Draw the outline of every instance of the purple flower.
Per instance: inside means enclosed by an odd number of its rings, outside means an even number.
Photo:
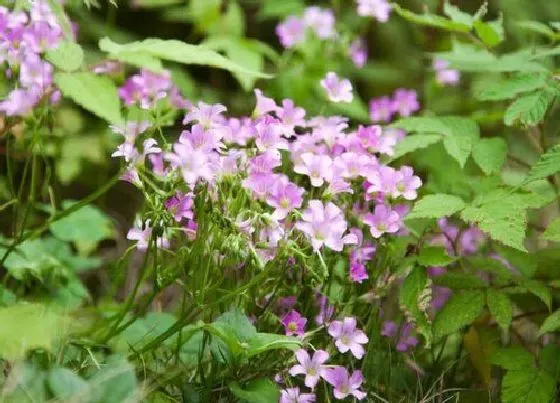
[[[127,234],[127,240],[137,241],[136,248],[141,251],[144,251],[148,249],[150,241],[152,234],[152,226],[151,228],[148,220],[145,224],[145,228],[143,229],[136,227],[130,229]],[[169,248],[169,242],[166,237],[156,237],[156,247],[161,248]]]
[[[301,374],[305,374],[305,385],[313,390],[323,374],[325,370],[323,364],[329,359],[329,355],[326,351],[320,350],[315,351],[312,357],[303,349],[300,349],[295,352],[296,358],[299,363],[293,366],[289,371],[290,375],[295,376]]]
[[[174,195],[170,198],[166,200],[165,205],[166,209],[172,214],[175,221],[180,222],[184,219],[192,220],[194,216],[192,209],[194,205],[193,194],[189,193],[186,194],[179,191]]]
[[[333,315],[335,310],[334,306],[329,304],[327,297],[321,294],[317,294],[316,304],[319,308],[319,312],[315,319],[315,323],[320,326],[321,325],[325,325],[329,323]]]
[[[330,157],[326,155],[318,155],[310,153],[305,153],[301,155],[302,164],[296,164],[294,167],[294,172],[309,176],[311,181],[311,185],[317,187],[322,186],[325,180],[330,177],[332,169],[332,161]]]
[[[416,91],[412,90],[402,89],[402,88],[396,90],[393,95],[393,99],[392,104],[394,112],[398,112],[402,117],[407,117],[420,109]]]
[[[311,28],[320,39],[329,39],[335,37],[336,33],[334,29],[335,20],[334,13],[329,9],[325,9],[315,6],[305,8],[304,16],[303,18],[306,26]]]
[[[126,163],[130,163],[134,164],[138,161],[139,157],[139,153],[133,143],[125,142],[117,147],[116,151],[111,154],[112,157],[123,157]]]
[[[37,55],[31,54],[26,57],[20,67],[20,81],[23,87],[37,89],[39,93],[43,93],[51,85],[53,68],[50,63],[42,61]]]
[[[305,39],[306,29],[305,22],[300,18],[293,16],[289,16],[280,24],[276,28],[276,33],[279,38],[281,44],[286,48],[290,48],[298,44],[303,42]]]
[[[220,104],[207,104],[201,101],[200,101],[197,106],[193,106],[190,110],[185,116],[183,120],[183,124],[185,125],[191,122],[195,121],[203,127],[207,129],[212,127],[217,124],[221,123],[223,118],[222,113],[228,110],[226,107]]]
[[[393,155],[394,147],[396,144],[396,139],[391,136],[385,136],[380,126],[376,125],[364,126],[366,127],[360,125],[356,134],[356,136],[364,149],[370,152],[377,152],[382,154]]]
[[[352,89],[352,85],[348,79],[340,79],[335,72],[328,72],[326,76],[320,83],[325,90],[330,101],[337,103],[340,102],[350,103],[353,99]]]
[[[407,200],[413,200],[417,198],[417,194],[416,190],[423,184],[419,177],[414,175],[414,172],[412,168],[408,166],[402,166],[400,170],[397,172],[396,191],[394,195],[396,197],[402,196]]]
[[[387,0],[357,0],[358,6],[357,13],[361,16],[372,16],[378,21],[383,23],[388,21],[391,10],[391,6]]]
[[[346,368],[342,367],[336,367],[325,371],[323,378],[334,387],[333,394],[336,399],[341,400],[351,395],[360,400],[364,399],[367,395],[366,393],[359,389],[364,380],[362,372],[359,369],[354,371],[351,376]]]
[[[141,122],[133,121],[129,121],[131,122],[126,122],[125,126],[121,126],[111,125],[109,126],[111,130],[115,133],[122,135],[125,139],[126,143],[127,142],[133,143],[138,136],[143,133],[151,126],[150,122],[146,121],[139,121]]]
[[[282,137],[283,129],[281,125],[277,123],[259,122],[256,126],[256,131],[255,142],[257,149],[261,152],[272,149],[287,149],[288,147],[286,140]]]
[[[0,111],[2,111],[8,116],[25,116],[31,113],[33,108],[40,98],[34,90],[16,89],[10,92],[5,100],[0,101]]]
[[[398,328],[397,324],[393,321],[388,320],[390,321],[384,321],[382,325],[381,335],[387,337],[391,338],[395,336],[398,332]]]
[[[264,96],[260,89],[255,89],[254,91],[256,98],[256,105],[254,110],[253,115],[257,117],[264,115],[268,113],[277,111],[278,107],[275,101],[271,98]]]
[[[368,52],[365,41],[360,38],[356,38],[350,45],[348,51],[351,59],[354,64],[357,68],[362,68],[367,62],[368,56]]]
[[[287,336],[293,335],[300,336],[304,336],[304,330],[307,319],[300,314],[296,310],[292,310],[286,314],[282,319],[282,323],[285,328],[285,332]]]
[[[370,117],[373,122],[390,122],[393,117],[393,105],[391,99],[386,96],[377,98],[371,99],[369,105],[369,109]]]
[[[304,118],[306,114],[305,109],[295,106],[293,101],[290,99],[284,99],[283,102],[282,107],[277,109],[276,113],[279,119],[280,118],[282,122],[283,134],[287,137],[291,137],[295,135],[294,130],[296,126],[301,127],[305,126],[305,122]]]
[[[402,327],[400,336],[396,347],[399,352],[405,352],[413,348],[418,344],[418,339],[410,333],[414,330],[413,324],[407,321]]]
[[[56,48],[59,44],[62,38],[62,32],[59,26],[52,26],[45,22],[35,22],[24,31],[23,38],[26,47],[36,53],[41,53],[50,49]]]
[[[383,233],[394,233],[398,231],[400,226],[400,217],[398,213],[394,211],[389,207],[383,204],[377,204],[374,209],[374,213],[368,213],[363,218],[363,222],[369,226],[371,235],[375,238],[379,238]]]
[[[460,80],[460,72],[456,70],[448,68],[449,62],[439,59],[434,59],[433,63],[433,67],[436,73],[436,80],[439,84],[444,85],[457,85]]]
[[[180,169],[184,179],[187,184],[194,186],[198,180],[202,179],[203,180],[210,181],[214,178],[215,159],[213,154],[203,150],[194,149],[190,143],[185,144],[179,143],[175,143],[173,146],[174,153],[165,153],[165,159],[171,162],[172,166]]]
[[[283,177],[275,183],[272,190],[267,199],[268,204],[275,208],[273,215],[276,218],[280,220],[285,218],[289,212],[297,208],[301,207],[305,190],[291,182],[287,178]]]
[[[279,403],[310,403],[315,402],[315,395],[311,393],[300,393],[300,388],[294,387],[296,388],[290,388],[281,390],[281,394],[280,398]]]
[[[330,201],[325,206],[320,200],[310,200],[308,207],[302,214],[303,221],[298,221],[295,225],[296,228],[304,233],[310,241],[314,251],[319,251],[323,245],[335,251],[341,251],[345,243],[355,243],[356,239],[355,235],[351,234],[344,235],[347,228],[347,223],[341,210]]]
[[[363,331],[357,329],[357,323],[355,317],[346,317],[341,321],[333,321],[328,328],[328,333],[334,338],[336,347],[342,353],[349,351],[358,359],[361,359],[365,353],[364,349],[362,345],[368,343],[368,338]]]
[[[350,269],[349,273],[350,277],[353,282],[362,283],[364,279],[365,280],[369,278],[365,265],[359,261],[353,259],[350,263]]]
[[[370,241],[364,242],[363,239],[363,233],[361,229],[357,228],[351,228],[350,231],[352,233],[356,236],[357,241],[356,245],[352,250],[349,258],[353,261],[364,262],[370,261],[373,257],[376,251],[376,247]]]

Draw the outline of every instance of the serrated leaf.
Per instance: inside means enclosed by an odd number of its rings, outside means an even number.
[[[503,22],[501,16],[498,20],[485,22],[479,20],[474,22],[474,27],[477,34],[484,44],[489,47],[494,47],[501,43],[504,39],[504,31]]]
[[[450,216],[462,210],[466,206],[463,200],[457,196],[445,194],[435,194],[433,195],[428,195],[416,202],[412,211],[407,215],[407,219],[422,218],[438,218]]]
[[[537,270],[537,260],[534,255],[529,254],[529,253],[512,248],[496,244],[494,247],[495,251],[518,271],[526,277],[530,278],[534,276]]]
[[[506,160],[508,150],[506,142],[501,137],[495,137],[491,138],[484,138],[479,140],[474,146],[472,152],[472,157],[476,163],[486,175],[490,175],[499,172]]]
[[[551,222],[547,227],[545,231],[542,235],[542,238],[551,241],[560,242],[560,218],[557,218]]]
[[[417,331],[424,336],[427,346],[431,345],[432,335],[430,324],[427,318],[426,311],[429,305],[430,300],[424,294],[426,287],[429,287],[427,274],[425,268],[416,267],[408,274],[403,283],[399,293],[399,304],[403,310],[408,320],[416,324]]]
[[[542,334],[554,332],[560,329],[560,310],[557,310],[557,311],[547,317],[540,328],[539,333],[539,335],[544,335]]]
[[[511,324],[513,315],[513,306],[511,301],[507,295],[501,292],[495,290],[490,287],[487,292],[487,304],[491,314],[495,319],[499,326],[505,329],[509,328]]]
[[[421,249],[419,254],[417,258],[417,262],[421,265],[426,266],[438,266],[440,267],[448,265],[456,260],[455,258],[448,255],[445,248],[437,246],[426,246]]]
[[[186,64],[204,65],[224,69],[236,74],[241,74],[247,77],[260,78],[271,78],[272,76],[259,71],[244,67],[238,64],[216,52],[201,45],[194,45],[175,40],[150,39],[124,44],[118,44],[112,41],[108,38],[102,38],[99,43],[99,48],[113,56],[117,56],[121,53],[138,53],[148,55],[157,59]]]
[[[428,133],[432,133],[450,135],[452,134],[450,128],[443,123],[440,118],[424,117],[409,117],[405,118],[402,118],[391,124],[390,127],[400,128],[408,132]]]
[[[444,137],[443,141],[444,147],[449,155],[451,156],[463,167],[471,153],[473,147],[480,135],[480,130],[477,124],[472,119],[457,117],[442,117],[441,120],[451,130],[451,134]]]
[[[425,148],[442,140],[442,136],[434,134],[417,134],[407,136],[396,145],[391,159],[396,159],[409,153],[417,150]]]
[[[115,85],[108,77],[100,76],[90,72],[75,72],[73,73],[59,73],[55,74],[54,81],[64,96],[69,98],[87,110],[104,119],[114,124],[121,125],[123,121],[120,111],[120,103]]]
[[[477,270],[483,271],[493,275],[502,280],[510,280],[513,276],[513,272],[501,262],[498,259],[489,257],[475,257],[477,256],[468,258],[473,267]]]
[[[458,331],[464,327],[470,324],[478,317],[484,306],[484,292],[479,290],[469,290],[461,293],[452,295],[446,304],[437,315],[433,325],[434,339],[438,339],[444,336]]]
[[[555,98],[554,94],[550,91],[544,89],[531,94],[525,95],[519,98],[510,105],[506,110],[504,114],[504,123],[509,126],[519,123],[525,126],[535,126],[543,120],[545,115]]]
[[[540,158],[538,162],[534,165],[524,181],[525,184],[536,180],[543,179],[549,176],[560,172],[560,143],[551,148],[544,154]]]
[[[84,54],[81,46],[73,42],[67,41],[62,41],[57,48],[48,51],[46,55],[46,59],[59,69],[67,72],[71,72],[77,70],[81,67],[84,58]]]
[[[471,27],[475,20],[473,16],[465,12],[461,11],[458,7],[451,4],[446,0],[443,5],[443,13],[451,19],[452,21]]]
[[[488,287],[488,284],[478,277],[474,275],[469,273],[453,272],[449,272],[439,276],[433,278],[434,284],[456,290],[478,288],[484,288]]]
[[[520,93],[532,91],[544,87],[546,83],[547,75],[536,73],[521,73],[497,82],[484,83],[484,87],[475,92],[476,97],[481,100],[502,100],[514,98]]]
[[[549,310],[551,309],[552,301],[552,297],[550,289],[545,285],[541,282],[537,280],[523,280],[518,282],[521,286],[525,288],[531,293],[537,297],[546,305]]]
[[[401,7],[397,3],[392,3],[392,6],[395,12],[408,21],[421,25],[441,28],[448,31],[455,32],[470,32],[470,26],[460,22],[456,22],[434,14],[424,13],[426,14],[416,14],[408,10]]]
[[[551,403],[554,399],[556,391],[556,380],[552,378],[549,374],[542,370],[532,367],[518,370],[509,370],[503,378],[502,389],[502,401],[505,403]]]
[[[503,348],[491,355],[491,362],[496,365],[508,370],[514,370],[528,368],[534,366],[534,358],[531,353],[519,346],[514,346]]]

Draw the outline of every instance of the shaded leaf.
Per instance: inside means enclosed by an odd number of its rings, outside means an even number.
[[[433,325],[434,338],[438,339],[444,336],[455,332],[472,323],[478,317],[484,306],[484,292],[479,290],[469,290],[459,294],[453,294],[446,304],[437,315]]]
[[[492,138],[484,138],[479,140],[474,146],[472,153],[473,159],[485,174],[488,175],[499,172],[506,160],[508,151],[506,142],[501,137],[494,137]]]
[[[507,295],[501,292],[495,290],[490,287],[487,292],[487,304],[491,314],[502,328],[507,329],[511,325],[513,313],[513,306],[511,301]]]
[[[504,123],[509,126],[519,123],[525,126],[535,126],[543,120],[548,109],[553,102],[555,97],[553,93],[545,89],[546,90],[540,90],[534,93],[520,97],[508,107],[504,114]]]
[[[452,215],[462,210],[466,206],[463,200],[457,196],[445,194],[434,194],[432,195],[428,195],[416,202],[412,211],[407,215],[407,219],[420,218],[439,218]]]

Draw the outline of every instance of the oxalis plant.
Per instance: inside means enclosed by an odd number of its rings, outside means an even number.
[[[0,176],[0,318],[1,400],[17,402],[298,402],[365,401],[398,402],[491,401],[544,403],[557,401],[560,357],[558,298],[560,254],[559,171],[560,23],[528,19],[513,6],[464,1],[464,9],[448,2],[430,1],[423,10],[415,2],[376,0],[317,2],[292,1],[147,0],[109,3],[37,0],[0,3],[0,149],[2,156]],[[127,17],[150,22],[141,35],[129,26]],[[393,37],[397,60],[375,39]],[[545,1],[540,6],[560,21],[559,10]]]

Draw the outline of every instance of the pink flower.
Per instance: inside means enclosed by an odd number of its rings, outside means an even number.
[[[323,378],[334,387],[333,394],[336,399],[341,400],[351,395],[360,400],[364,399],[367,395],[366,393],[359,389],[364,380],[362,372],[359,370],[354,371],[351,376],[346,368],[340,367],[336,367],[325,371]]]
[[[369,278],[365,265],[359,261],[355,260],[350,262],[350,269],[349,273],[350,277],[353,282],[362,283],[364,279],[365,280]]]
[[[305,190],[291,182],[287,178],[283,177],[274,184],[272,190],[267,199],[268,204],[275,208],[273,215],[276,218],[280,220],[284,219],[288,213],[297,208],[301,207]]]
[[[126,163],[136,163],[139,157],[139,154],[133,143],[125,142],[117,147],[116,151],[111,154],[112,157],[123,157]]]
[[[326,351],[320,350],[315,351],[312,357],[303,349],[299,349],[295,353],[297,360],[300,363],[295,365],[289,370],[290,375],[295,376],[301,374],[305,374],[305,385],[313,390],[326,369],[322,365],[329,359],[329,355]]]
[[[326,76],[320,83],[325,90],[330,101],[337,103],[340,102],[350,103],[353,99],[352,89],[352,85],[348,79],[340,79],[335,72],[329,72]]]
[[[369,109],[370,117],[373,122],[391,122],[393,115],[393,107],[392,102],[390,98],[386,96],[383,97],[371,99],[369,105]]]
[[[391,10],[391,5],[385,0],[357,0],[358,6],[357,13],[361,16],[370,16],[374,17],[378,21],[383,23],[388,21]]]
[[[136,248],[141,251],[144,251],[148,249],[150,241],[152,234],[152,229],[148,220],[144,225],[144,229],[138,228],[139,227],[132,228],[128,231],[127,236],[127,240],[137,241]],[[165,248],[169,247],[169,241],[164,237],[156,237],[156,247],[161,248]]]
[[[415,176],[412,168],[408,166],[402,166],[400,170],[397,172],[396,191],[394,194],[395,197],[403,196],[406,200],[413,200],[417,198],[417,194],[416,190],[422,185],[421,179],[417,176]]]
[[[325,206],[320,200],[311,200],[307,209],[303,212],[302,217],[303,221],[298,221],[295,225],[296,228],[304,233],[310,241],[314,250],[317,251],[324,245],[335,251],[341,251],[345,243],[355,243],[356,239],[355,235],[351,234],[344,235],[347,228],[347,223],[341,210],[330,201]]]
[[[412,90],[402,89],[402,88],[396,90],[393,95],[393,111],[399,113],[403,117],[407,117],[420,109],[420,105],[418,101],[416,91]]]
[[[304,118],[306,114],[305,109],[295,106],[293,101],[290,99],[284,99],[283,102],[282,107],[277,109],[276,113],[279,119],[280,118],[282,122],[283,134],[287,137],[291,137],[295,135],[294,131],[295,127],[305,127],[305,122]]]
[[[306,29],[304,21],[300,18],[293,16],[289,16],[280,24],[276,28],[276,33],[279,38],[281,44],[286,48],[290,48],[298,44],[303,42],[305,39]]]
[[[197,106],[193,106],[190,110],[185,116],[183,120],[183,126],[193,121],[195,121],[207,129],[213,127],[217,124],[221,124],[223,118],[222,113],[228,110],[226,107],[220,104],[207,104],[201,101],[200,101]]]
[[[285,328],[286,335],[291,336],[289,335],[304,336],[304,330],[307,319],[297,312],[298,311],[293,310],[284,315],[282,319],[282,323]]]
[[[256,126],[257,133],[255,137],[255,143],[259,151],[263,152],[264,151],[274,149],[287,149],[288,147],[286,140],[282,136],[283,130],[281,125],[277,123],[259,122]]]
[[[376,169],[372,169],[367,178],[368,181],[367,186],[367,193],[372,193],[393,194],[396,192],[397,180],[399,179],[399,175],[397,173],[394,168],[387,166],[381,166]]]
[[[305,8],[304,17],[304,21],[307,27],[310,27],[320,39],[329,39],[335,37],[336,33],[334,29],[335,20],[334,13],[329,9],[325,9],[315,6]]]
[[[172,214],[175,221],[180,222],[184,219],[192,220],[194,216],[192,209],[194,206],[193,193],[188,193],[186,194],[179,191],[174,195],[170,198],[166,200],[165,205],[166,209]]]
[[[327,297],[319,293],[316,297],[316,304],[319,308],[319,312],[315,319],[315,323],[318,325],[328,324],[334,314],[334,310],[335,310],[334,306],[329,304]]]
[[[436,73],[436,80],[439,84],[444,85],[457,85],[460,81],[460,72],[456,70],[448,68],[449,62],[439,59],[434,59],[433,63],[433,67]]]
[[[334,338],[337,349],[342,353],[349,351],[358,359],[361,359],[365,353],[364,349],[362,345],[368,343],[368,338],[363,331],[357,328],[357,323],[355,317],[346,317],[341,321],[333,321],[328,328],[328,333]]]
[[[279,403],[310,403],[315,402],[316,398],[314,394],[310,393],[300,393],[300,388],[294,387],[296,388],[290,388],[281,390],[281,394],[280,398]]]
[[[187,184],[194,186],[198,180],[202,180],[211,181],[214,176],[215,161],[213,159],[211,154],[206,151],[194,149],[190,143],[183,144],[181,143],[175,143],[173,146],[174,153],[165,153],[165,158],[175,167],[180,169],[184,179]]]
[[[373,214],[371,213],[366,214],[363,218],[363,222],[369,226],[371,235],[375,238],[379,238],[383,233],[394,233],[399,230],[400,218],[399,214],[396,212],[391,210],[391,208],[383,204],[377,204]]]
[[[35,90],[15,89],[10,92],[5,100],[0,101],[0,111],[4,112],[8,116],[25,116],[31,113],[34,106],[39,100],[39,96]]]
[[[363,126],[360,125],[356,135],[364,149],[368,150],[370,152],[377,152],[382,154],[393,155],[394,147],[396,144],[396,138],[389,136],[384,136],[381,127],[377,125]]]
[[[125,139],[126,143],[127,142],[133,143],[138,136],[143,133],[151,126],[150,122],[146,121],[140,121],[142,122],[134,121],[129,121],[123,126],[111,125],[109,126],[113,132],[122,135]]]
[[[256,98],[256,105],[253,114],[257,117],[264,115],[270,112],[275,112],[278,108],[276,102],[271,98],[264,96],[260,89],[255,89],[254,91]]]
[[[351,44],[348,51],[352,61],[357,68],[362,68],[367,62],[368,56],[368,52],[365,41],[360,38],[356,38]]]
[[[311,181],[311,185],[317,187],[322,186],[325,180],[330,177],[332,169],[332,161],[330,157],[326,155],[318,155],[310,153],[305,153],[301,155],[302,164],[298,164],[294,166],[294,172],[309,176]]]

